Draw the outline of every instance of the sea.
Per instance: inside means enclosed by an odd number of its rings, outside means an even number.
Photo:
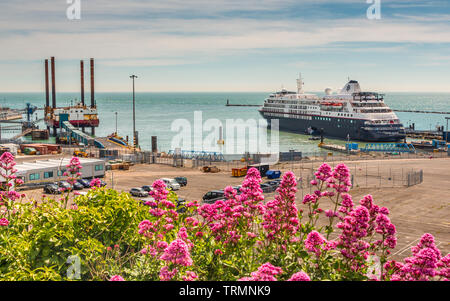
[[[142,149],[151,150],[151,136],[157,136],[158,150],[168,152],[174,148],[174,139],[180,135],[180,130],[173,124],[188,122],[192,127],[193,136],[191,141],[195,140],[194,121],[195,112],[201,112],[203,126],[207,124],[207,120],[216,119],[222,123],[225,131],[227,121],[240,119],[244,122],[251,119],[257,121],[261,119],[256,107],[225,106],[227,100],[232,104],[244,104],[261,105],[270,92],[181,92],[141,93],[137,92],[135,97],[136,129],[139,133],[139,143]],[[116,120],[118,134],[124,138],[128,136],[131,141],[133,135],[132,112],[132,93],[102,93],[98,92],[95,96],[100,122],[100,126],[96,130],[96,136],[104,137],[116,131]],[[385,93],[385,103],[393,109],[399,110],[450,111],[450,93]],[[395,112],[406,128],[414,123],[416,130],[436,130],[437,125],[447,127],[446,115],[440,114],[431,114]],[[286,151],[293,150],[307,153],[320,151],[317,145],[318,141],[309,140],[310,136],[297,133],[279,132],[279,151]],[[27,103],[42,109],[45,104],[45,93],[0,93],[0,106],[15,109],[25,109]],[[56,93],[57,106],[68,106],[80,101],[80,93]],[[2,139],[13,137],[19,132],[7,128],[12,124],[2,124]],[[255,138],[247,132],[243,141],[237,141],[236,144],[244,144],[248,147],[254,143]],[[43,118],[44,110],[36,110],[31,119],[35,120]],[[343,145],[348,142],[342,140],[326,139],[327,143],[339,144]],[[217,145],[205,146],[203,150],[217,151]],[[90,103],[90,94],[86,92],[85,99],[86,103]],[[42,120],[38,124],[41,129],[46,128]],[[203,137],[207,136],[209,132],[203,127]],[[320,96],[324,93],[312,92]],[[271,135],[268,136],[269,144]]]

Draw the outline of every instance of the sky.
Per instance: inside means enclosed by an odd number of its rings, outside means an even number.
[[[136,91],[156,92],[273,91],[284,87],[294,91],[298,74],[302,73],[306,91],[322,91],[326,88],[340,89],[349,78],[358,80],[364,90],[383,92],[450,92],[450,0],[380,0],[381,19],[369,19],[366,12],[375,0],[123,0],[0,0],[0,92],[44,92],[44,60],[54,55],[56,62],[56,92],[74,92],[80,89],[79,60],[85,60],[85,90],[89,91],[88,74],[89,57],[95,59],[96,92],[128,92],[131,88],[130,74],[137,74]],[[73,1],[80,2],[80,19],[68,19],[67,11]]]

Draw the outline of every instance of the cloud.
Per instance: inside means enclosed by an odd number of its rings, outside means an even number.
[[[228,67],[228,62],[236,57],[264,57],[282,64],[311,69],[339,68],[344,54],[377,58],[401,53],[405,56],[417,55],[416,45],[433,47],[437,44],[446,51],[450,42],[450,33],[449,15],[442,9],[422,14],[409,10],[415,5],[442,6],[443,1],[392,1],[382,0],[382,20],[366,20],[366,9],[369,5],[363,0],[190,0],[131,0],[127,1],[93,0],[82,0],[82,20],[71,21],[66,18],[65,11],[68,6],[65,1],[44,0],[40,1],[16,0],[0,2],[0,38],[2,42],[0,68],[12,69],[10,62],[34,63],[38,68],[42,68],[41,60],[55,55],[59,62],[94,57],[99,65],[111,68],[177,66],[212,65],[219,62]],[[312,54],[321,54],[324,58],[319,61],[301,60]],[[340,55],[341,59],[328,57]],[[297,63],[290,64],[289,59]],[[301,58],[294,55],[305,55]],[[438,64],[434,61],[429,64]]]

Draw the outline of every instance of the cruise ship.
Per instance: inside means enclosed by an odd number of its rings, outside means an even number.
[[[384,103],[383,94],[362,91],[358,82],[351,79],[338,93],[332,93],[331,89],[326,89],[323,97],[313,94],[304,93],[301,75],[297,82],[297,92],[288,91],[284,89],[269,96],[259,110],[260,114],[267,120],[269,127],[272,120],[279,119],[279,130],[299,133],[303,133],[350,140],[392,142],[403,140],[406,136],[404,127],[394,112]]]

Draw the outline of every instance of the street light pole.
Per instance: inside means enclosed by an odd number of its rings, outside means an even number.
[[[136,140],[136,136],[135,119],[135,78],[137,78],[137,76],[135,75],[131,75],[130,78],[132,78],[133,84],[133,146],[136,147],[136,143],[135,145]]]
[[[115,122],[116,128],[115,126],[116,130],[115,131],[116,135],[118,135],[117,122],[117,120],[118,112],[115,112]]]
[[[448,137],[449,133],[449,125],[448,125],[450,117],[445,117],[446,119],[447,125],[446,138],[446,142],[448,142],[448,141],[449,135]]]

